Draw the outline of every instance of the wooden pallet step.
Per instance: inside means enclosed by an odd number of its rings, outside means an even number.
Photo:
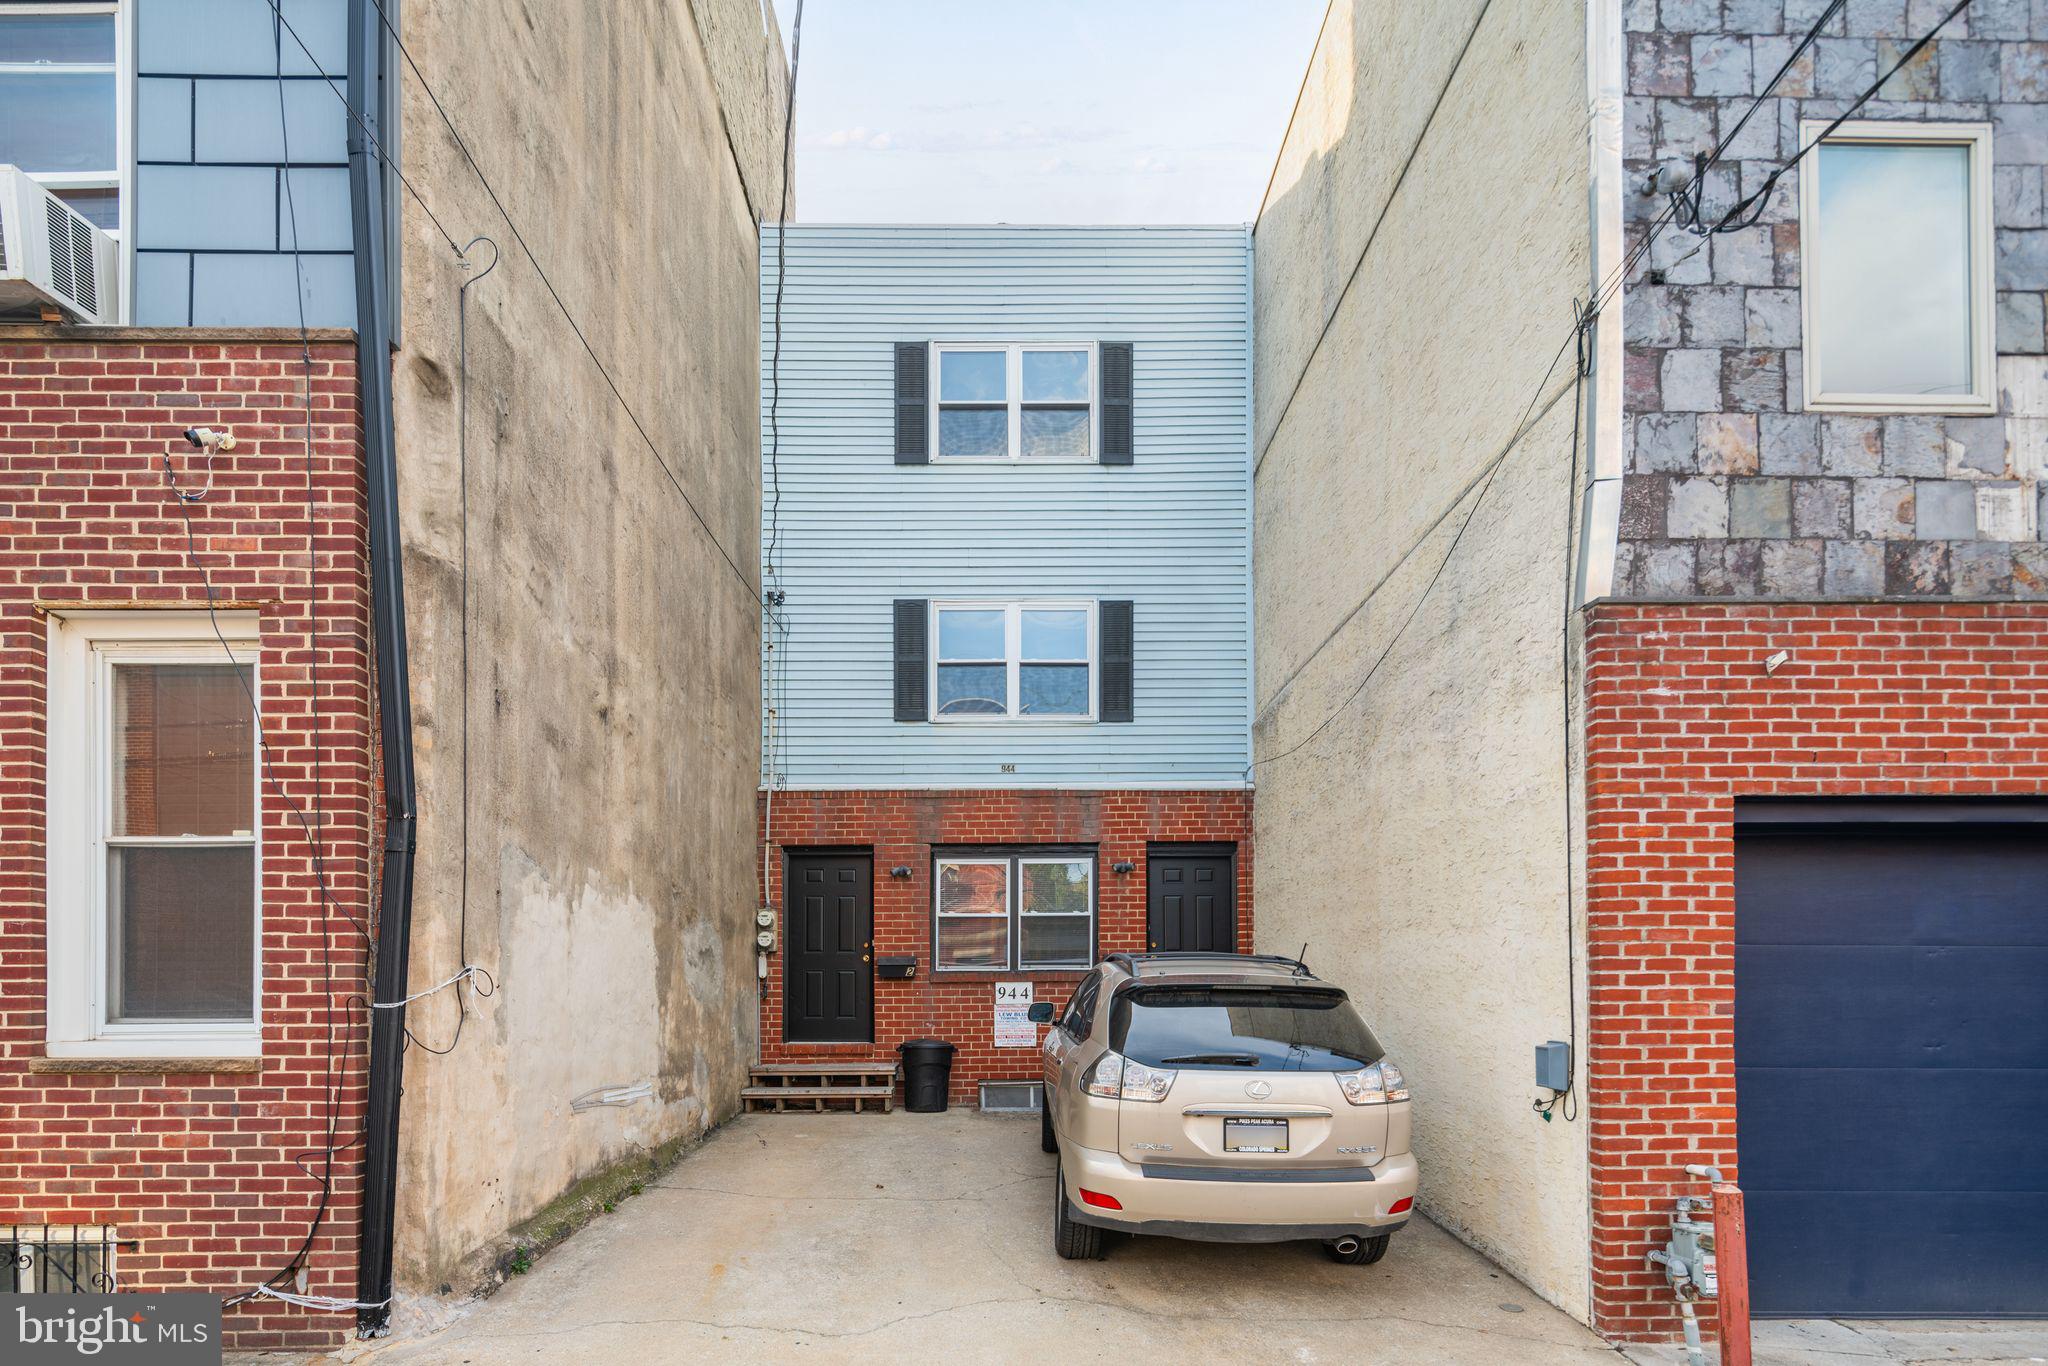
[[[815,1086],[773,1085],[742,1088],[743,1103],[782,1112],[794,1105],[814,1112],[823,1111],[831,1104],[849,1103],[857,1114],[870,1105],[878,1105],[886,1113],[893,1109],[895,1086],[825,1085]]]
[[[895,1063],[859,1063],[842,1065],[826,1063],[799,1063],[795,1064],[756,1064],[749,1069],[753,1076],[845,1075],[894,1076],[897,1069]]]

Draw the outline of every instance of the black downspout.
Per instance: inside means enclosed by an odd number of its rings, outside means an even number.
[[[352,114],[348,145],[354,252],[358,371],[365,450],[368,547],[386,824],[377,919],[372,1001],[395,1002],[406,996],[413,884],[416,798],[393,428],[388,279],[383,170],[362,128],[379,129],[382,44],[377,10],[366,0],[349,0],[348,104]],[[372,1009],[357,1291],[359,1337],[380,1336],[388,1327],[392,1280],[404,1008]]]

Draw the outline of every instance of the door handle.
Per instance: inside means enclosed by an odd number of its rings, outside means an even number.
[[[863,953],[862,960],[865,963],[871,961],[871,955]]]

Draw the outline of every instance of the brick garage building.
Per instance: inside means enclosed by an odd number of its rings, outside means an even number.
[[[764,906],[784,908],[783,935],[801,935],[801,903],[788,900],[785,882],[793,862],[812,850],[852,856],[873,868],[873,953],[877,961],[907,957],[917,962],[914,977],[874,981],[872,1039],[832,1043],[787,1040],[785,1024],[786,974],[772,967],[763,983],[760,1019],[763,1063],[894,1062],[903,1040],[931,1036],[957,1045],[951,1081],[953,1100],[971,1103],[983,1081],[1036,1081],[1041,1068],[1035,1047],[997,1047],[992,1018],[996,982],[1031,981],[1036,999],[1063,1004],[1084,970],[934,968],[935,877],[942,864],[987,860],[994,849],[1083,860],[1094,870],[1093,959],[1111,952],[1146,950],[1149,897],[1159,879],[1229,866],[1236,948],[1249,953],[1252,940],[1251,794],[1245,792],[1131,791],[1045,793],[997,791],[777,792],[763,823],[768,832]]]
[[[364,1085],[366,942],[376,818],[361,449],[352,333],[318,333],[304,357],[298,334],[44,329],[0,328],[0,669],[0,759],[8,776],[0,802],[7,852],[0,879],[0,1235],[54,1277],[104,1268],[33,1243],[111,1236],[120,1288],[239,1294],[293,1265],[305,1240],[305,1290],[353,1298]],[[247,711],[213,631],[217,623],[253,666],[265,760],[251,842],[260,872],[259,980],[250,1044],[213,1057],[211,1036],[180,1050],[105,1029],[106,1006],[46,931],[108,835],[213,825],[190,804],[207,756],[255,782],[254,735],[221,721]],[[133,641],[138,674],[121,682],[120,763],[91,762],[94,778],[122,784],[127,820],[81,834],[60,807],[87,757],[53,750],[49,723],[97,692],[56,697],[73,682],[59,658],[82,630],[91,652],[118,661]],[[340,1342],[354,1320],[259,1299],[227,1310],[230,1346],[321,1348]],[[234,952],[232,928],[206,919],[202,901],[166,895],[163,935],[122,941],[186,955],[187,968]],[[187,424],[231,428],[238,441],[212,468],[177,441],[178,486],[206,494],[183,508],[166,485],[164,448]],[[149,703],[212,727],[198,753],[176,725],[150,725]],[[177,665],[211,680],[194,690],[175,681]],[[132,995],[177,984],[129,982]],[[84,1003],[84,1027],[64,1023]]]
[[[1883,898],[1864,889],[1852,910],[1870,926],[1859,952],[1921,953],[1914,970],[1931,1003],[1948,987],[1943,959],[1981,969],[1968,936],[1946,925],[1912,885],[1981,827],[1995,842],[2028,839],[2038,848],[2040,827],[1996,835],[1997,822],[2025,816],[2048,786],[2048,604],[1611,604],[1592,608],[1586,637],[1589,981],[1592,1007],[1585,1100],[1590,1124],[1595,1325],[1625,1340],[1669,1336],[1675,1312],[1661,1274],[1643,1261],[1668,1234],[1672,1201],[1701,1189],[1679,1173],[1689,1161],[1744,1181],[1748,1160],[1784,1167],[1781,1125],[1738,1108],[1738,1090],[1756,1088],[1755,1105],[1797,1105],[1741,1069],[1782,1062],[1765,994],[1776,987],[1761,935],[1743,922],[1771,910],[1774,886],[1746,842],[1760,825],[1812,822],[1808,835],[1822,848],[1867,838],[1826,823],[1869,816],[1884,843],[1907,846]],[[1881,1273],[1922,1261],[1914,1275],[1940,1295],[1957,1274],[1999,1274],[1996,1268],[1942,1268],[1943,1212],[1911,1187],[1911,1156],[1878,1139],[1856,1151],[1822,1152],[1839,1185],[1868,1191],[1867,1202],[1900,1236],[1877,1238],[1854,1251]],[[1873,999],[1817,959],[1803,991],[1832,1015],[1889,1010],[1881,986]],[[2038,983],[2027,1000],[2000,997],[1997,971],[1982,972],[1978,1015],[2039,1032]],[[1885,1130],[1884,1108],[1940,1101],[1924,1072],[1868,1088],[1869,1122]],[[1753,1233],[1751,1272],[1765,1298],[1796,1273]],[[2007,869],[1955,902],[1996,913],[1999,893],[2011,890],[2015,848],[2001,851]],[[1888,941],[1885,901],[1911,905],[1922,915],[1915,934]],[[1995,1139],[2008,1117],[1977,1111],[1952,1118]],[[1996,952],[2021,963],[2039,960],[2047,933]],[[1752,1226],[1779,1218],[1770,1191],[1751,1192]],[[1851,1249],[1798,1249],[1778,1227],[1764,1229],[1777,1246],[1840,1261]],[[1852,875],[1865,850],[1805,870]],[[1900,1069],[1940,1064],[1899,1047]],[[2038,869],[2016,871],[2017,886],[2042,886]],[[1830,1104],[1826,1078],[1797,1073]],[[2015,1075],[2015,1105],[2027,1104],[2025,1073]],[[1819,1048],[1834,1037],[1826,1025],[1811,1027]]]

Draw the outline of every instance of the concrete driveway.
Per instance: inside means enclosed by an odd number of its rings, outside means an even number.
[[[1062,1263],[1050,1249],[1052,1159],[1038,1151],[1036,1123],[956,1111],[945,1115],[755,1115],[730,1123],[650,1189],[549,1252],[527,1273],[429,1339],[391,1342],[357,1359],[399,1363],[695,1362],[726,1357],[824,1362],[930,1358],[960,1363],[1035,1359],[1391,1363],[1620,1363],[1590,1332],[1426,1221],[1414,1221],[1375,1268],[1337,1267],[1314,1245],[1223,1247],[1149,1239],[1124,1240],[1100,1263]]]

